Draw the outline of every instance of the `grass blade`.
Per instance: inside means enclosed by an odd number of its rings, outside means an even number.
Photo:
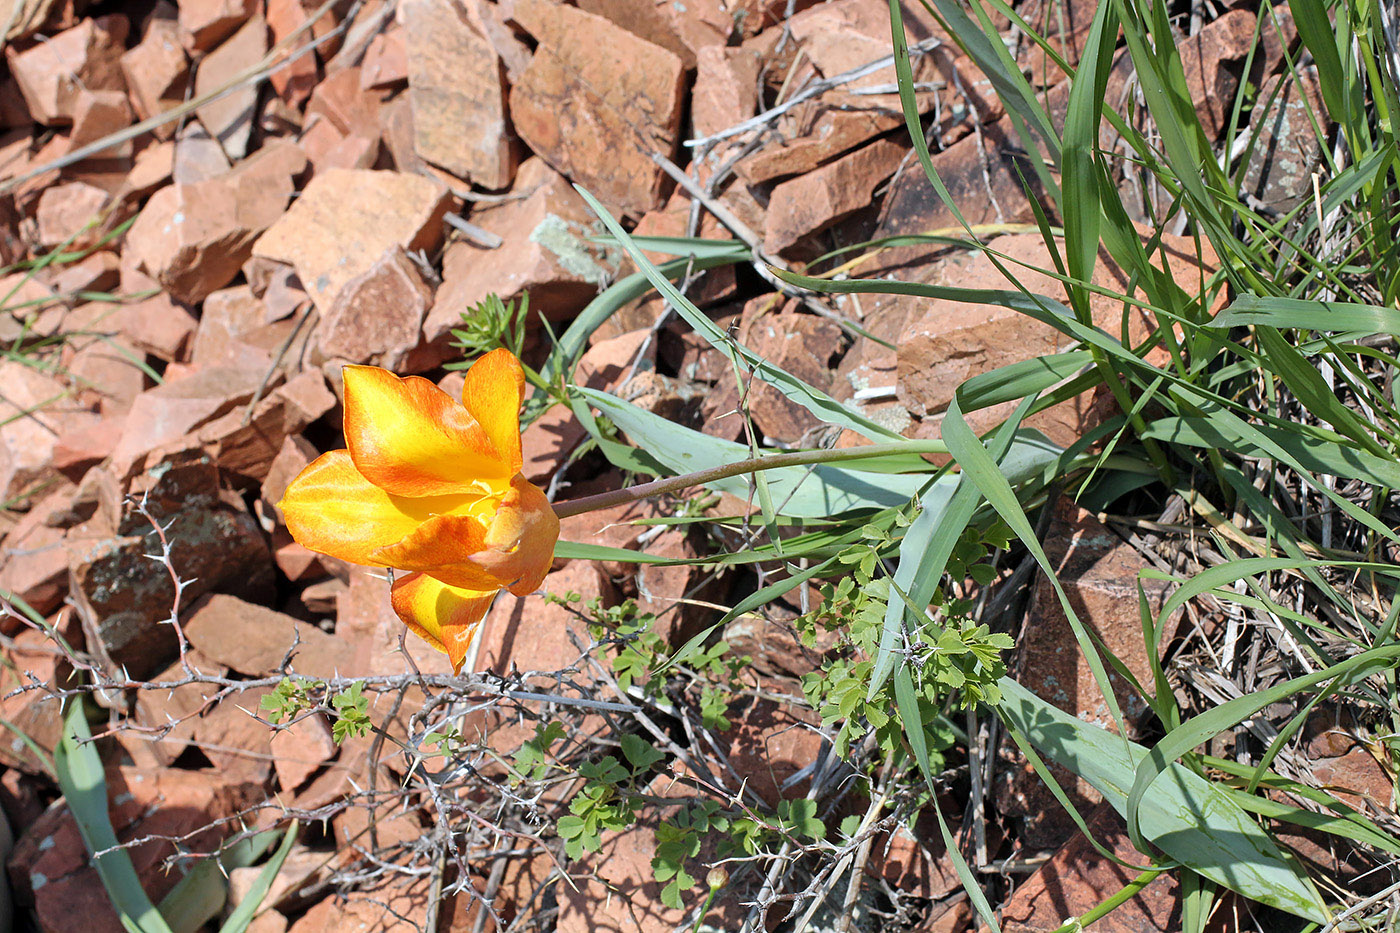
[[[298,825],[294,820],[288,827],[278,848],[273,854],[245,896],[220,929],[220,933],[244,933],[256,915],[272,884],[296,841]]]

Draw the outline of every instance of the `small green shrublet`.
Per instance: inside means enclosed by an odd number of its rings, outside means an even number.
[[[284,677],[270,694],[264,695],[260,702],[260,707],[267,715],[268,721],[275,725],[289,723],[303,712],[316,708],[319,704],[313,696],[324,692],[326,685],[321,681]]]
[[[346,690],[331,697],[331,704],[337,713],[337,718],[332,727],[333,740],[338,744],[342,742],[348,737],[362,737],[368,734],[373,726],[368,714],[368,698],[362,695],[363,683],[357,680]]]
[[[447,364],[445,369],[467,368],[469,360],[497,348],[509,349],[518,359],[522,355],[529,306],[528,295],[522,294],[519,301],[504,302],[497,294],[492,293],[463,314],[461,327],[452,329],[452,346],[460,350],[464,358],[464,362]]]
[[[870,680],[883,631],[892,589],[902,598],[884,571],[884,562],[899,546],[894,530],[871,524],[861,529],[861,540],[837,555],[848,574],[821,588],[821,606],[797,620],[796,628],[804,646],[815,647],[822,632],[838,634],[837,657],[802,678],[803,693],[827,726],[839,724],[832,750],[843,758],[871,732],[884,757],[901,751],[908,724],[900,717],[890,683],[870,696]],[[946,710],[1000,702],[996,681],[1006,673],[1000,653],[1014,645],[1012,638],[969,620],[973,600],[940,587],[932,600],[939,613],[938,620],[909,616],[903,650],[915,679],[922,727],[934,767],[942,767],[940,751],[953,745],[955,737],[944,716]],[[1009,530],[998,522],[986,530],[967,529],[948,560],[947,579],[986,585],[997,577],[989,555],[1008,546]],[[906,527],[911,517],[900,513],[892,523],[895,529]]]

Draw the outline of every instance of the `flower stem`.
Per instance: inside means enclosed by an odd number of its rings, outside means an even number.
[[[632,502],[727,478],[778,468],[862,460],[897,454],[948,453],[944,442],[937,440],[911,440],[905,442],[864,446],[834,450],[812,450],[773,454],[673,477],[668,477],[614,491],[554,504],[554,511],[561,518]]]

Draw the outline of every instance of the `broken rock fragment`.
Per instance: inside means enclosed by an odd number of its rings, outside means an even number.
[[[660,205],[664,174],[651,158],[653,151],[669,157],[676,147],[681,113],[684,67],[678,55],[642,39],[599,16],[547,0],[524,0],[516,4],[515,19],[539,41],[537,52],[511,91],[510,110],[518,133],[549,165],[589,190],[613,210],[635,216]]]
[[[181,580],[188,581],[181,595],[184,604],[220,587],[255,597],[270,590],[272,580],[270,556],[262,530],[240,500],[221,494],[217,467],[200,451],[169,456],[133,483],[133,495],[144,495],[151,518],[132,512],[122,518],[115,536],[108,535],[70,553],[71,590],[80,605],[88,650],[98,656],[109,673],[118,674],[124,669],[138,679],[159,670],[175,658],[179,644],[168,618],[176,603],[169,568],[148,555],[163,553],[162,545],[152,520],[162,527],[170,547],[171,564]]]
[[[335,25],[333,14],[328,14],[316,22],[310,30],[302,30],[303,25],[310,19],[309,13],[300,0],[268,0],[265,13],[274,45],[287,40],[296,32],[297,37],[289,49],[289,61],[271,73],[270,82],[278,95],[289,105],[298,108],[306,101],[315,87],[319,78],[316,52],[306,50],[306,46]],[[323,46],[321,51],[330,54]]]
[[[127,251],[139,267],[182,301],[193,305],[229,283],[252,252],[255,239],[282,216],[293,190],[293,177],[305,168],[305,158],[292,143],[282,142],[264,146],[257,154],[221,176],[193,184],[176,184],[160,189],[151,198],[127,233]]]
[[[317,329],[315,337],[323,356],[396,369],[420,340],[423,319],[433,299],[433,288],[425,281],[421,269],[396,245],[384,253],[374,265],[342,288]]]
[[[350,669],[355,649],[354,645],[325,633],[318,628],[262,606],[246,602],[233,595],[215,594],[194,605],[184,625],[187,638],[202,654],[240,673],[257,676],[280,670],[285,659],[292,653],[292,669],[305,675],[324,678],[333,677]]]
[[[100,224],[109,196],[105,190],[79,181],[74,181],[46,188],[40,197],[36,214],[40,244],[50,249],[67,243],[74,248],[81,248],[93,240],[100,231]]]
[[[154,14],[149,21],[141,42],[121,56],[120,64],[136,115],[144,121],[183,103],[188,85],[189,62],[180,40],[178,25],[175,20]],[[158,138],[167,139],[173,135],[175,127],[172,121],[152,130]]]
[[[1079,917],[1125,887],[1138,874],[1132,869],[1103,858],[1084,835],[1078,834],[1018,888],[1003,907],[1005,933],[1048,933],[1061,927],[1066,917]],[[1164,933],[1181,929],[1181,894],[1177,877],[1169,872],[1158,877],[1094,926],[1110,933]],[[1121,819],[1107,803],[1102,805],[1086,817],[1092,837],[1129,865],[1142,864],[1143,857],[1132,844]]]
[[[305,371],[270,393],[257,404],[250,414],[241,406],[201,428],[197,435],[199,443],[211,454],[224,473],[237,483],[250,485],[261,482],[267,475],[284,441],[297,434],[333,407],[336,401],[318,370]]]
[[[242,410],[262,382],[262,373],[242,369],[209,367],[201,369],[182,379],[166,382],[143,393],[135,399],[120,440],[112,455],[112,469],[118,476],[128,476],[153,450],[178,441],[197,428],[231,411]]]
[[[123,53],[129,28],[126,16],[108,15],[86,20],[20,53],[7,48],[7,61],[32,118],[45,126],[63,125],[73,121],[75,102],[81,91],[124,90],[126,86],[119,63]]]
[[[440,184],[424,177],[395,172],[333,169],[316,175],[292,206],[253,246],[253,256],[292,264],[319,311],[328,312],[341,289],[354,278],[370,269],[387,250],[396,246],[408,251],[435,248],[442,240],[442,219],[452,203],[449,194]]]
[[[101,417],[76,402],[67,386],[58,380],[17,361],[2,361],[0,365],[0,501],[15,500],[53,476],[53,457],[58,438],[66,432],[93,427]]]
[[[195,96],[203,96],[224,87],[240,73],[255,66],[266,54],[268,47],[268,31],[266,21],[259,15],[249,19],[228,38],[201,60],[196,75]],[[229,159],[234,160],[244,157],[247,152],[258,101],[258,84],[252,83],[197,108],[196,114],[210,136],[216,139]]]
[[[361,68],[360,81],[362,89],[393,87],[408,79],[409,72],[405,31],[399,27],[395,27],[375,36],[367,48]]]
[[[592,235],[593,214],[567,180],[539,159],[530,159],[521,166],[513,190],[525,196],[473,214],[472,223],[502,238],[502,245],[492,251],[462,240],[452,242],[444,254],[444,279],[425,324],[425,337],[431,342],[445,342],[451,328],[460,326],[462,314],[493,293],[509,301],[528,291],[532,316],[537,311],[555,321],[577,314],[617,270],[616,260],[586,238]]]
[[[505,77],[502,63],[491,41],[487,38],[478,0],[408,0],[401,8],[416,154],[463,179],[494,190],[509,186],[515,167],[515,152],[507,109]]]
[[[893,174],[909,153],[905,147],[888,140],[880,140],[824,166],[780,184],[772,192],[765,227],[764,249],[773,254],[780,254],[801,244],[803,240],[820,232],[853,213],[870,205],[875,189]]]
[[[239,29],[240,25],[253,16],[259,5],[255,0],[180,0],[178,20],[184,45],[192,51],[206,52],[217,47],[219,43]]]
[[[120,89],[96,89],[82,88],[75,97],[73,107],[73,128],[69,135],[69,145],[74,150],[95,142],[130,125],[133,119],[133,115],[126,92]],[[132,155],[132,145],[129,140],[100,151],[101,158],[124,158]]]

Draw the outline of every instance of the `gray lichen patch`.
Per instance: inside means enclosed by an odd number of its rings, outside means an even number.
[[[585,229],[552,213],[546,215],[530,234],[529,239],[553,254],[561,267],[571,275],[600,287],[605,286],[618,271],[619,264],[615,255],[587,241]]]

